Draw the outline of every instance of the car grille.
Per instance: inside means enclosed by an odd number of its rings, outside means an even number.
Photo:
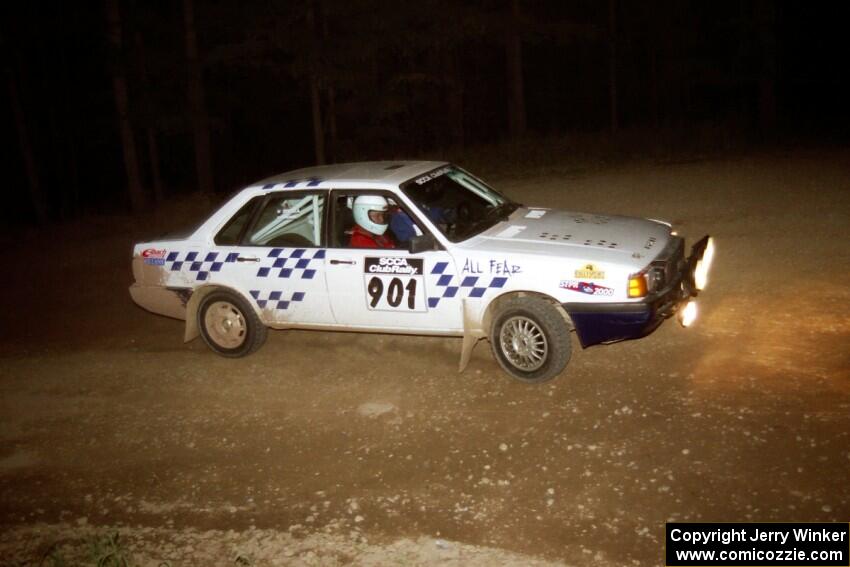
[[[685,269],[684,244],[684,239],[674,237],[662,252],[656,260],[651,263],[647,275],[648,292],[653,293],[664,289],[671,283],[677,279],[677,275]]]

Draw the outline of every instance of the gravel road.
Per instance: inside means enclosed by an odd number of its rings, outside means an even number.
[[[34,564],[47,554],[86,558],[86,542],[117,530],[139,565],[333,565],[351,563],[370,565],[663,565],[664,524],[668,521],[849,521],[850,505],[850,152],[797,152],[678,163],[640,163],[580,171],[566,167],[479,174],[522,203],[666,219],[691,238],[710,232],[717,239],[716,263],[695,327],[685,330],[671,320],[646,339],[576,351],[566,372],[553,382],[535,386],[513,382],[500,371],[485,343],[478,344],[466,373],[456,373],[461,341],[457,339],[302,331],[272,332],[266,345],[250,358],[231,360],[213,355],[200,340],[183,345],[181,322],[152,315],[134,306],[127,292],[131,242],[192,218],[190,203],[140,219],[100,217],[31,234],[2,234],[6,256],[0,349],[0,564]]]

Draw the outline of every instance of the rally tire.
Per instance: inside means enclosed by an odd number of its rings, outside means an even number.
[[[267,335],[267,328],[260,320],[255,312],[245,299],[234,293],[226,291],[215,291],[204,297],[198,310],[197,323],[204,342],[215,352],[225,357],[236,358],[248,355],[260,348],[265,342]]]
[[[541,298],[532,296],[510,298],[500,305],[492,320],[490,332],[490,344],[494,357],[503,369],[513,377],[523,382],[534,383],[546,382],[556,377],[563,371],[570,359],[572,350],[570,327],[562,314],[549,302]]]

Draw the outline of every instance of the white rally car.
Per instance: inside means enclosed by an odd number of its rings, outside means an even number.
[[[660,221],[529,207],[515,203],[461,168],[443,162],[406,161],[343,164],[301,169],[267,179],[241,190],[188,237],[156,240],[135,244],[132,263],[135,282],[129,289],[134,301],[147,310],[186,321],[185,341],[201,336],[211,349],[229,358],[247,355],[263,345],[268,327],[365,331],[464,337],[459,368],[463,370],[478,339],[489,338],[494,357],[509,374],[523,381],[538,382],[556,377],[570,360],[572,330],[583,347],[645,336],[674,314],[687,326],[697,314],[694,298],[704,286],[714,249],[709,237],[701,238],[686,257],[683,239]],[[393,220],[384,237],[395,248],[364,248],[351,246],[355,227],[352,204],[362,196],[381,197],[389,204]]]

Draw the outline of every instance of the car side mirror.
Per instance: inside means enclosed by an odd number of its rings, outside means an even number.
[[[408,243],[408,249],[411,254],[415,254],[427,251],[437,250],[439,249],[435,237],[431,234],[423,234],[421,235],[413,236]]]

